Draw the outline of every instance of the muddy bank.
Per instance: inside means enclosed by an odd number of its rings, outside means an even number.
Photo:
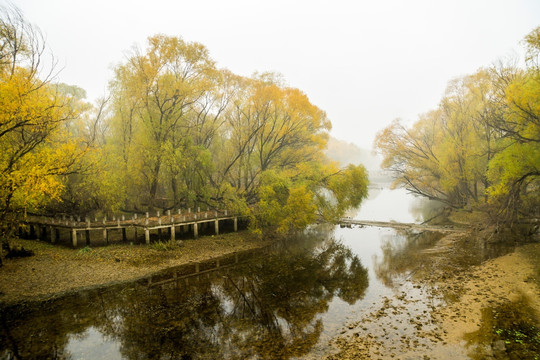
[[[332,341],[337,353],[327,356],[326,360],[343,359],[508,359],[535,358],[540,348],[540,288],[539,284],[540,244],[536,243],[520,246],[488,261],[474,260],[480,251],[491,251],[489,246],[478,246],[473,254],[465,243],[472,241],[482,241],[465,232],[446,236],[439,240],[435,247],[424,250],[417,268],[410,271],[405,281],[395,285],[393,296],[385,297],[375,310],[348,324],[339,336]]]
[[[199,262],[232,253],[264,247],[268,243],[247,232],[203,237],[196,240],[187,240],[173,244],[158,243],[148,246],[142,245],[117,244],[104,247],[76,249],[72,249],[32,240],[15,239],[12,243],[34,251],[35,256],[15,259],[4,259],[4,266],[0,268],[0,306],[23,301],[49,299],[73,291],[115,283],[131,281],[148,276],[161,270],[194,262]]]

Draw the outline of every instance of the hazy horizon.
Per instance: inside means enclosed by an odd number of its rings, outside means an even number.
[[[123,61],[133,46],[146,47],[146,38],[157,33],[180,36],[186,41],[199,42],[206,46],[219,67],[226,68],[240,75],[249,76],[255,72],[275,71],[282,74],[287,84],[305,92],[314,104],[326,111],[333,125],[331,136],[370,150],[376,132],[398,117],[413,122],[418,115],[436,107],[450,79],[477,71],[502,58],[521,55],[520,40],[538,24],[540,3],[535,1],[460,1],[445,3],[424,0],[404,2],[300,1],[293,2],[211,1],[190,2],[96,1],[91,2],[58,0],[49,1],[19,0],[14,2],[0,1],[5,5],[11,3],[20,8],[29,21],[40,28],[46,37],[48,46],[62,69],[57,80],[86,89],[90,102],[106,94],[108,81],[112,79],[112,67]]]

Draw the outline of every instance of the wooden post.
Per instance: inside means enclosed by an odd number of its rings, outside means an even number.
[[[170,232],[171,236],[170,238],[173,243],[175,240],[175,229],[174,225],[170,227]]]
[[[199,273],[200,269],[200,265],[201,264],[197,263],[195,265],[195,272],[198,273]]]
[[[198,225],[196,221],[193,225],[193,228],[194,238],[198,238]]]
[[[55,227],[54,229],[51,225],[50,230],[50,235],[51,233],[50,237],[51,243],[55,243]]]
[[[236,216],[233,220],[234,224],[234,232],[237,232],[238,230],[238,223],[237,218]]]
[[[148,228],[146,228],[144,229],[145,233],[145,240],[146,244],[150,244],[150,233]]]
[[[75,249],[77,246],[77,231],[76,229],[72,229],[72,245]]]
[[[86,242],[86,246],[89,246],[90,244],[90,232],[87,228],[87,230],[85,230],[85,236]]]
[[[126,229],[125,227],[122,227],[122,240],[123,242],[127,242],[127,238]]]
[[[215,222],[215,234],[218,235],[219,235],[219,220],[216,219]]]
[[[108,238],[108,231],[109,230],[105,229],[103,231],[103,237],[107,245],[109,243]]]
[[[162,241],[162,228],[158,228],[158,237],[159,241]]]

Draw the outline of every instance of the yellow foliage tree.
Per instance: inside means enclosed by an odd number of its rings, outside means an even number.
[[[73,99],[60,93],[57,87],[52,84],[50,74],[41,80],[38,75],[43,73],[39,60],[45,49],[40,32],[26,23],[18,10],[1,8],[0,21],[0,149],[0,220],[4,236],[13,226],[5,226],[7,222],[12,222],[17,215],[24,211],[33,211],[46,204],[52,199],[59,199],[63,186],[63,176],[73,171],[76,164],[84,152],[82,145],[72,135],[66,125],[78,116],[76,109],[72,104]]]

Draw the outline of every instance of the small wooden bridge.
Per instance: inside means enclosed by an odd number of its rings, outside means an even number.
[[[79,234],[85,234],[86,245],[90,245],[90,232],[101,231],[105,243],[109,243],[109,231],[119,229],[122,233],[122,240],[127,242],[127,229],[132,229],[134,240],[138,238],[139,231],[143,233],[146,244],[150,244],[150,231],[157,230],[161,240],[162,230],[166,230],[171,241],[175,241],[177,228],[181,233],[192,232],[194,239],[198,237],[200,225],[214,225],[214,233],[218,236],[221,222],[232,221],[234,231],[238,230],[238,216],[229,214],[227,210],[201,211],[199,207],[195,213],[189,209],[184,212],[178,210],[174,213],[169,210],[164,214],[157,212],[155,216],[151,216],[148,212],[141,216],[135,214],[129,219],[124,215],[110,219],[106,217],[92,219],[88,217],[83,219],[72,216],[68,217],[64,216],[60,218],[43,216],[28,216],[25,222],[30,236],[55,243],[60,237],[60,229],[70,230],[71,243],[73,247],[77,247]]]
[[[411,223],[389,222],[374,221],[364,220],[359,220],[347,218],[342,218],[339,223],[341,227],[350,227],[353,225],[364,226],[385,227],[389,227],[397,229],[410,230],[436,231],[441,232],[459,232],[464,230],[463,228],[455,227],[451,225],[443,225],[445,226]]]

